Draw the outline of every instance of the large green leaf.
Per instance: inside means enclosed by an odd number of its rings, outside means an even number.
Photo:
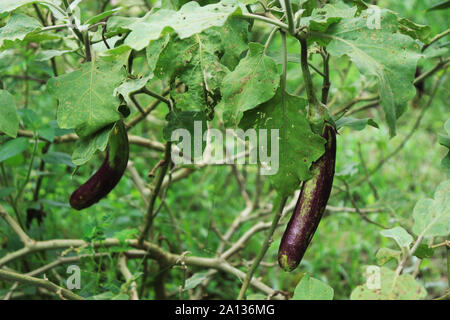
[[[72,156],[72,161],[75,165],[80,166],[84,164],[90,160],[97,150],[104,151],[106,148],[108,143],[110,132],[112,131],[113,125],[109,125],[103,129],[87,137],[81,138],[77,140]]]
[[[180,129],[188,130],[187,131],[190,135],[190,139],[189,143],[192,149],[188,150],[182,150],[183,153],[190,152],[190,158],[186,156],[186,159],[191,159],[195,161],[199,160],[197,156],[201,158],[202,154],[195,154],[195,148],[203,153],[206,146],[206,142],[203,138],[205,133],[208,128],[204,112],[200,111],[199,112],[193,111],[181,111],[173,110],[166,117],[167,125],[163,130],[163,136],[166,141],[179,142],[176,140],[172,140],[172,135],[175,130]],[[181,146],[188,142],[183,140],[180,146]]]
[[[249,43],[250,49],[246,57],[242,59],[234,71],[230,73],[224,78],[222,91],[223,97],[221,104],[224,113],[223,115],[225,123],[229,126],[234,126],[240,122],[243,112],[254,108],[260,104],[265,102],[272,98],[275,94],[279,85],[280,77],[274,60],[264,54],[264,46],[257,43]]]
[[[9,92],[4,90],[0,90],[0,110],[1,114],[0,121],[0,130],[6,134],[14,138],[17,136],[18,129],[19,125],[19,120],[17,114],[15,100],[13,96]]]
[[[176,88],[172,88],[171,95],[174,100],[177,107],[183,110],[205,110],[205,106],[215,106],[220,96],[220,89],[223,77],[229,72],[227,67],[220,63],[220,56],[216,53],[222,51],[221,33],[216,30],[211,29],[199,34],[197,34],[187,39],[177,40],[175,36],[158,54],[158,61],[155,67],[154,74],[163,79],[167,77],[171,79],[171,83],[175,86],[175,78],[180,82],[184,84],[185,90],[181,92]]]
[[[212,4],[201,7],[197,2],[193,1],[185,4],[179,11],[175,11],[166,9],[161,9],[158,11],[152,11],[144,17],[135,22],[129,27],[132,31],[124,42],[135,50],[141,50],[145,48],[151,40],[155,40],[159,38],[163,29],[168,28],[173,29],[181,39],[188,38],[195,34],[199,33],[211,27],[218,26],[222,26],[231,15],[238,10],[239,6],[235,0],[225,0],[216,4]]]
[[[13,157],[19,154],[24,151],[28,147],[29,143],[27,138],[21,137],[9,141],[5,143],[0,146],[0,162],[4,161]]]
[[[83,64],[80,69],[49,80],[47,87],[52,95],[59,99],[58,115],[58,123],[61,128],[74,128],[77,133],[80,137],[86,137],[94,133],[108,125],[120,119],[120,115],[117,110],[119,103],[118,98],[114,96],[114,89],[120,85],[125,76],[121,58],[116,61],[112,61],[96,60]]]
[[[128,105],[132,105],[132,101],[130,97],[131,94],[141,89],[146,86],[147,82],[153,77],[153,74],[137,79],[129,79],[124,82],[117,88],[116,87],[115,93],[122,95],[125,101]]]
[[[380,231],[380,234],[386,237],[394,239],[397,243],[400,248],[408,248],[411,243],[412,243],[413,239],[413,238],[404,228],[400,227],[395,227],[393,228]]]
[[[423,199],[418,201],[414,209],[413,215],[414,219],[413,232],[417,235],[422,235],[425,237],[446,236],[450,234],[450,180],[446,180],[439,185],[436,190],[434,195],[434,199]]]
[[[21,41],[29,34],[41,27],[40,23],[35,19],[21,13],[14,13],[10,18],[7,23],[5,27],[0,28],[0,48],[4,45],[5,41],[13,41],[17,40]]]
[[[339,22],[343,18],[351,18],[355,16],[357,10],[356,6],[351,8],[346,5],[342,3],[338,3],[334,4],[327,4],[321,8],[317,8],[313,10],[311,16],[305,17],[300,20],[300,26],[308,26],[310,30],[324,32],[333,24]]]
[[[379,9],[380,13],[380,29],[373,28],[368,22],[370,17],[367,12],[363,12],[359,17],[342,19],[340,23],[332,26],[328,29],[327,34],[322,36],[331,40],[328,46],[328,51],[335,56],[348,55],[364,75],[377,77],[381,101],[391,136],[396,134],[396,119],[404,112],[407,101],[415,95],[413,83],[417,62],[420,57],[420,47],[413,39],[398,32],[399,28],[397,16],[388,10]]]
[[[0,3],[0,13],[5,12],[9,12],[14,10],[24,5],[34,3],[41,3],[48,6],[49,5],[57,5],[62,1],[58,0],[47,0],[43,1],[29,0],[1,0]]]
[[[382,266],[379,270],[379,283],[372,283],[370,286],[366,283],[357,287],[352,291],[350,299],[355,300],[412,300],[423,299],[427,293],[424,287],[409,274],[398,275],[393,271]]]
[[[245,130],[252,128],[259,129],[267,129],[267,135],[273,134],[271,130],[279,130],[279,155],[278,172],[274,175],[270,175],[269,179],[280,195],[289,195],[297,189],[300,182],[309,179],[311,176],[309,169],[312,163],[318,159],[324,152],[325,139],[313,133],[306,118],[306,110],[307,100],[292,95],[286,94],[286,109],[283,111],[281,89],[279,89],[274,97],[267,102],[252,110],[245,112],[243,117],[240,123],[240,127]],[[267,137],[267,148],[271,151],[271,138]],[[258,145],[259,152],[264,151],[265,145]],[[261,141],[260,133],[257,129],[258,139]]]

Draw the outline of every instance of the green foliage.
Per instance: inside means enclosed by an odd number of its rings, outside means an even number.
[[[332,300],[334,293],[333,288],[332,288],[323,282],[317,279],[310,277],[308,273],[306,273],[301,280],[294,291],[294,295],[292,299],[297,300]]]
[[[350,298],[353,300],[412,300],[423,299],[426,295],[426,291],[424,287],[414,279],[411,275],[407,274],[398,275],[394,271],[381,266],[380,271],[379,287],[373,284],[369,285],[368,283],[357,287],[352,293]]]
[[[269,179],[280,195],[285,196],[292,194],[299,185],[300,181],[304,181],[312,177],[309,169],[312,163],[318,159],[324,152],[325,139],[313,133],[307,120],[305,108],[307,104],[306,100],[286,94],[286,109],[284,110],[282,106],[282,93],[280,88],[275,96],[267,102],[252,110],[245,112],[240,124],[241,128],[245,130],[249,128],[264,129],[268,130],[273,129],[279,129],[279,155],[280,155],[278,172],[274,175],[270,175]],[[271,149],[272,142],[267,139],[269,151]],[[258,149],[259,154],[265,150]],[[260,135],[258,130],[258,139],[261,139]]]
[[[95,1],[72,2],[73,17],[61,1],[0,0],[0,205],[34,241],[84,239],[85,246],[57,247],[10,261],[5,265],[23,274],[59,259],[81,257],[76,263],[82,270],[82,289],[73,291],[88,299],[129,299],[133,281],[138,285],[140,299],[157,299],[162,279],[165,293],[173,299],[184,286],[184,298],[235,299],[243,282],[236,274],[247,271],[266,238],[265,230],[272,216],[276,192],[290,197],[310,175],[310,165],[322,155],[324,140],[312,132],[306,116],[308,111],[298,41],[283,25],[289,22],[276,10],[272,11],[286,35],[286,64],[279,30],[267,39],[274,26],[261,20],[263,6],[257,1],[119,1],[117,5]],[[291,1],[302,28],[308,38],[308,61],[316,94],[320,98],[326,72],[331,83],[327,106],[339,129],[336,177],[328,208],[298,270],[286,274],[275,263],[281,236],[291,212],[284,214],[272,243],[253,277],[293,299],[432,299],[443,296],[447,290],[445,254],[450,225],[448,204],[450,168],[450,125],[447,93],[448,77],[442,70],[448,66],[448,38],[431,39],[442,32],[448,20],[447,2],[380,0],[375,7],[362,1],[334,1],[323,6],[317,1]],[[204,131],[208,126],[225,132],[225,128],[279,129],[280,164],[275,176],[257,176],[264,164],[228,166],[222,165],[179,166],[169,162],[167,174],[160,189],[149,172],[160,172],[164,144],[174,129],[186,129],[193,134],[193,120],[200,120]],[[88,178],[102,160],[114,122],[124,117],[117,108],[125,103],[131,112],[126,121],[131,139],[129,171],[106,199],[78,214],[68,204],[70,192]],[[147,241],[163,251],[181,258],[166,266],[153,253],[147,262],[135,244],[148,217],[148,201],[157,192],[154,223]],[[0,260],[24,247],[16,232],[0,218]],[[219,272],[192,263],[218,257],[240,241],[244,241]],[[12,298],[58,299],[28,285],[19,285]],[[45,275],[53,282],[63,287],[67,265],[61,264]],[[28,208],[44,211],[46,218],[25,228]],[[425,76],[423,92],[415,96],[414,81],[417,65]],[[126,281],[118,268],[118,257],[125,254],[132,281]],[[249,299],[267,299],[269,294],[250,285],[245,295]],[[161,103],[143,116],[139,107],[146,110],[165,92],[172,105]],[[0,278],[0,297],[9,293],[12,284]],[[253,20],[245,5],[260,16]],[[323,58],[328,56],[330,71],[326,71]],[[227,240],[222,237],[239,221]],[[269,10],[278,4],[261,1]],[[381,28],[373,28],[378,12]],[[379,270],[380,282],[377,288],[377,274],[364,271]],[[106,239],[118,241],[117,245],[108,246]],[[432,88],[440,78],[435,96]],[[93,59],[87,62],[87,47]],[[41,10],[43,21],[32,4]],[[252,233],[262,223],[264,228]]]

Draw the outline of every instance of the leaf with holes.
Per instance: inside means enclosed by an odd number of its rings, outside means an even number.
[[[117,109],[120,100],[114,95],[114,89],[119,86],[125,77],[125,72],[120,58],[115,61],[111,61],[97,60],[83,64],[80,69],[49,80],[47,87],[51,94],[59,99],[58,114],[58,124],[62,129],[73,128],[80,137],[86,137],[94,133],[108,125],[120,119],[120,115]]]

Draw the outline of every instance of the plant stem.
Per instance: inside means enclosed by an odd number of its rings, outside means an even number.
[[[145,87],[143,87],[143,88],[136,92],[136,94],[139,93],[143,93],[153,97],[163,102],[168,105],[169,108],[171,109],[172,104],[171,101],[163,96],[152,91],[151,91]]]
[[[157,178],[155,187],[152,193],[147,212],[147,220],[144,228],[139,238],[139,245],[141,246],[147,236],[149,231],[153,224],[154,216],[154,208],[156,200],[160,192],[163,181],[168,169],[169,165],[171,161],[171,143],[167,142],[165,147],[164,164],[160,168]]]
[[[289,32],[289,26],[284,23],[278,20],[268,18],[264,16],[254,14],[250,14],[242,13],[240,16],[240,17],[248,19],[252,19],[262,21],[276,26],[287,32]]]
[[[265,43],[263,54],[264,55],[265,55],[267,51],[269,46],[273,39],[275,34],[279,29],[278,27],[274,27],[268,37]]]
[[[328,100],[328,96],[331,84],[330,82],[330,78],[329,61],[330,57],[325,48],[323,48],[322,50],[323,64],[324,62],[323,71],[324,77],[322,87],[322,93],[321,102],[326,105]]]
[[[450,29],[448,29],[443,32],[439,34],[438,34],[432,38],[429,42],[430,43],[425,44],[422,48],[422,52],[423,52],[431,45],[440,39],[444,37],[450,33]]]
[[[272,224],[265,240],[263,246],[254,261],[252,265],[248,271],[245,277],[237,299],[238,300],[243,300],[247,289],[250,283],[254,273],[259,265],[271,244],[273,240],[272,238],[274,233],[282,214],[287,198],[283,198],[280,203],[279,208],[273,219]]]
[[[286,15],[288,23],[289,33],[293,35],[295,32],[294,17],[290,0],[283,0],[279,2],[284,6],[284,8]]]
[[[60,287],[53,283],[47,280],[36,278],[30,276],[24,275],[14,272],[4,270],[0,270],[0,278],[6,280],[18,282],[28,284],[35,286],[44,288],[51,291],[59,296],[63,299],[78,300],[84,300],[84,298],[71,292],[71,291],[64,288]]]
[[[286,150],[286,138],[287,140],[286,133],[286,93],[287,71],[287,54],[286,33],[283,31],[281,31],[282,45],[282,55],[283,69],[281,83],[282,94],[281,98],[282,102],[282,111],[283,111],[282,115],[283,119],[282,126],[282,132],[283,150]]]
[[[315,94],[311,75],[309,70],[308,61],[307,42],[306,38],[300,38],[299,40],[301,47],[301,66],[305,85],[309,106],[309,110],[310,116],[312,111],[311,108],[314,108],[317,104],[318,102]]]

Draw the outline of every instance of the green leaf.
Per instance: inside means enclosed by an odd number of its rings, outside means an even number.
[[[75,148],[72,155],[72,161],[75,165],[80,166],[84,164],[90,160],[97,150],[103,151],[106,149],[109,138],[109,135],[114,125],[112,124],[92,135],[87,137],[78,139],[75,145]]]
[[[441,166],[445,169],[447,177],[448,178],[450,179],[450,151],[449,151],[446,156],[442,159],[441,164]]]
[[[340,171],[335,173],[335,176],[346,177],[350,177],[357,173],[358,173],[358,169],[359,163],[353,162],[346,162],[344,166]]]
[[[417,39],[425,43],[426,43],[431,31],[431,27],[424,25],[420,25],[415,23],[408,19],[404,18],[401,18],[398,20],[399,24],[399,31],[403,34],[407,35],[414,39]]]
[[[206,111],[207,106],[210,108],[216,105],[220,97],[220,91],[223,77],[230,71],[225,66],[220,63],[220,59],[217,53],[223,51],[220,32],[214,29],[206,31],[187,39],[179,40],[174,39],[166,45],[158,55],[158,61],[155,67],[155,75],[162,79],[169,78],[174,85],[174,79],[178,79],[184,86],[185,90],[180,93],[180,90],[172,86],[171,95],[178,109],[185,110]]]
[[[306,273],[301,280],[295,289],[294,293],[293,300],[332,300],[334,295],[334,291],[332,287],[321,281],[317,279],[310,277],[308,273]]]
[[[163,136],[166,141],[178,142],[178,140],[172,140],[172,135],[173,131],[180,129],[184,129],[188,131],[191,138],[189,142],[191,147],[190,151],[190,159],[194,160],[201,160],[196,157],[201,157],[206,146],[206,142],[203,138],[205,133],[208,128],[204,112],[184,111],[172,111],[165,117],[168,122],[167,126],[163,128]],[[201,147],[202,154],[196,155],[194,151],[196,147]],[[201,122],[201,131],[197,132],[200,128],[196,129],[195,122]],[[188,142],[184,140],[184,136],[183,139],[180,143],[180,148]],[[184,153],[188,150],[182,150]],[[197,146],[200,142],[201,146]]]
[[[401,251],[388,248],[380,248],[377,253],[376,256],[377,262],[379,265],[383,265],[390,261],[390,260],[395,259],[399,264],[402,255]]]
[[[131,94],[143,88],[147,84],[148,80],[152,78],[154,74],[150,74],[150,75],[143,77],[139,79],[129,79],[122,83],[120,86],[115,89],[114,93],[115,95],[119,94],[123,97],[128,106],[134,105],[131,99],[130,98],[130,94]]]
[[[122,62],[120,58],[118,61],[113,62],[101,60],[97,60],[83,64],[80,69],[64,75],[49,80],[47,87],[50,93],[59,99],[58,114],[57,113],[59,128],[74,128],[77,134],[81,137],[86,137],[109,125],[120,119],[120,114],[117,110],[119,103],[118,98],[114,96],[114,89],[121,83],[125,76]]]
[[[41,119],[34,110],[27,108],[25,109],[19,109],[18,112],[19,116],[21,117],[22,121],[26,127],[31,129],[33,130],[37,130],[41,125]]]
[[[360,131],[364,129],[368,125],[373,126],[371,127],[379,128],[378,124],[373,120],[369,118],[359,119],[347,117],[343,117],[335,121],[336,126],[337,130],[345,126],[352,128],[352,129]]]
[[[21,137],[9,141],[5,143],[0,146],[0,162],[2,162],[19,154],[26,150],[29,144],[29,142],[27,138]]]
[[[414,256],[415,256],[421,259],[429,258],[433,257],[434,253],[434,249],[425,244],[420,244],[416,250],[415,249]]]
[[[439,144],[440,144],[450,149],[450,135],[446,135],[438,134],[438,140]]]
[[[9,93],[8,91],[4,90],[0,90],[0,108],[1,112],[0,123],[0,130],[10,137],[15,138],[17,134],[19,126],[19,119],[17,115],[16,106],[14,96]]]
[[[450,234],[450,180],[446,180],[439,185],[436,190],[434,195],[434,199],[423,199],[418,201],[413,212],[414,223],[412,231],[417,235],[422,235],[425,237],[446,236]]]
[[[403,274],[399,276],[393,271],[382,266],[379,270],[379,281],[370,284],[366,283],[355,288],[352,292],[350,298],[352,300],[413,300],[424,299],[427,293],[424,287],[409,274]]]
[[[380,234],[384,236],[384,237],[393,238],[401,248],[409,247],[413,240],[413,238],[404,228],[400,227],[395,227],[393,228],[380,231]]]
[[[196,273],[191,277],[187,279],[185,285],[184,289],[185,291],[188,290],[193,289],[199,285],[204,280],[208,277],[208,273],[206,272],[202,272],[204,273]]]
[[[438,142],[442,145],[450,149],[450,119],[446,121],[444,125],[444,129],[448,132],[447,133],[446,135],[442,134],[438,134]]]
[[[153,73],[155,69],[159,59],[161,53],[169,43],[169,42],[171,38],[170,33],[166,34],[160,38],[151,42],[151,45],[147,46],[146,53],[147,61],[149,65],[149,71]]]
[[[218,27],[222,26],[231,15],[239,9],[238,4],[233,0],[225,0],[215,4],[206,5],[202,7],[195,1],[188,2],[178,11],[163,9],[157,11],[153,11],[137,21],[132,23],[129,27],[132,31],[126,39],[125,44],[138,51],[143,49],[148,45],[150,41],[158,39],[165,28],[171,28],[177,33],[180,39],[188,38],[195,34],[199,33],[211,27],[217,26]]]
[[[414,76],[418,59],[421,57],[419,45],[413,39],[398,32],[399,28],[397,16],[388,10],[376,9],[380,11],[380,29],[368,23],[372,20],[367,12],[363,12],[358,18],[347,18],[329,28],[326,35],[321,36],[332,40],[327,48],[331,55],[337,56],[348,55],[363,75],[377,77],[381,101],[391,136],[396,135],[396,121],[405,110],[407,101],[415,96],[415,89],[413,85]]]
[[[53,142],[55,135],[55,128],[49,125],[45,125],[47,126],[40,127],[38,130],[38,133],[40,137],[50,142]]]
[[[428,9],[427,10],[427,11],[431,11],[442,10],[450,8],[450,1],[448,0],[447,1],[443,1],[434,5]]]
[[[60,56],[73,51],[69,50],[44,50],[39,52],[38,53],[34,59],[37,61],[47,61],[55,57]]]
[[[14,193],[15,192],[15,188],[13,187],[2,187],[4,188],[0,188],[0,198],[3,199],[8,196]]]
[[[116,12],[120,11],[122,8],[123,7],[119,7],[109,10],[106,11],[91,18],[87,21],[84,23],[87,25],[92,25],[106,18]]]
[[[62,164],[66,165],[70,167],[75,167],[75,165],[72,161],[71,155],[66,153],[60,152],[50,151],[48,152],[42,156],[42,158],[46,163],[50,164],[54,164],[59,165],[57,164]]]
[[[249,51],[246,57],[242,59],[234,71],[225,76],[222,90],[223,98],[220,105],[224,110],[224,120],[227,126],[236,126],[239,122],[244,112],[250,110],[272,98],[275,94],[279,85],[280,77],[274,60],[264,54],[264,46],[257,43],[249,43]]]
[[[249,39],[248,29],[249,23],[244,20],[239,18],[231,17],[222,27],[218,27],[212,28],[220,33],[220,38],[222,43],[223,53],[220,62],[226,66],[233,71],[240,61],[240,57],[243,52],[248,49],[248,37]]]
[[[329,27],[333,24],[339,22],[343,18],[351,18],[355,16],[357,8],[355,7],[348,7],[347,5],[340,3],[334,4],[327,4],[321,8],[315,8],[312,12],[311,16],[301,18],[300,22],[300,26],[308,26],[311,31],[326,32]]]
[[[130,228],[132,229],[125,229],[118,231],[115,232],[113,238],[117,238],[122,244],[125,244],[125,241],[131,239],[132,239],[139,235],[139,231],[135,228]]]
[[[447,178],[450,178],[450,120],[449,118],[444,124],[444,128],[447,132],[447,134],[446,135],[440,134],[438,136],[438,140],[440,144],[448,148],[449,150],[449,151],[446,156],[442,159],[441,164],[441,165],[444,169],[446,172]]]
[[[24,5],[32,3],[39,3],[41,1],[31,0],[1,0],[0,5],[0,13],[5,12],[9,12],[14,10]],[[44,0],[46,1],[42,1],[43,3],[47,5],[55,5],[60,1],[58,0]]]
[[[324,149],[325,139],[313,133],[306,118],[306,100],[286,93],[286,110],[283,110],[282,103],[282,92],[280,88],[272,99],[256,108],[245,112],[243,117],[240,123],[240,127],[245,130],[252,128],[257,129],[267,129],[267,149],[272,150],[272,139],[270,136],[274,134],[273,130],[278,130],[279,138],[279,156],[278,163],[271,163],[273,171],[278,166],[277,174],[269,175],[269,180],[280,195],[289,195],[296,190],[301,181],[305,181],[311,177],[309,169],[312,163],[322,156]],[[267,152],[266,146],[259,145],[259,154]],[[260,132],[261,131],[257,130],[258,139],[261,141]]]
[[[21,13],[14,13],[9,19],[5,27],[0,28],[0,47],[2,47],[5,41],[13,41],[17,40],[22,41],[27,35],[40,28],[41,26],[37,20]]]

